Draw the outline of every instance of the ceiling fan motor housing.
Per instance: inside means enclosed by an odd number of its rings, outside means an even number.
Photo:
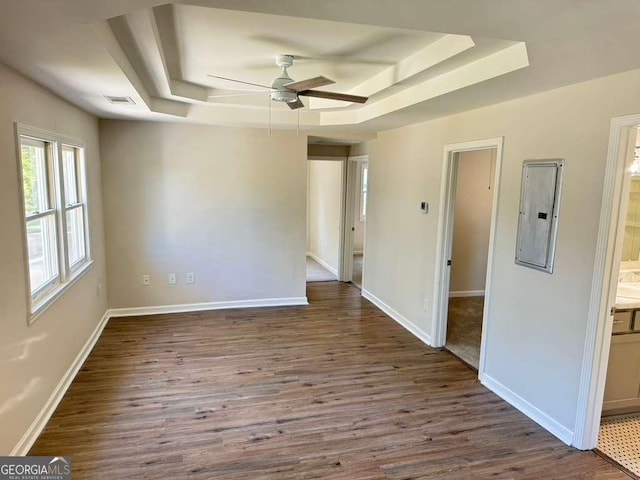
[[[289,55],[278,55],[276,58],[276,64],[283,69],[279,77],[275,79],[272,83],[271,99],[280,102],[292,103],[297,101],[298,97],[297,93],[286,88],[285,85],[293,82],[287,72],[287,68],[293,64],[293,56]]]

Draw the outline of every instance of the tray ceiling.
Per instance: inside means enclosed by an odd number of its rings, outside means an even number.
[[[171,5],[157,0],[20,0],[0,0],[0,60],[100,118],[123,118],[264,127],[270,119],[274,128],[303,128],[309,131],[377,131],[515,98],[572,83],[640,67],[640,59],[634,50],[640,3],[634,0],[520,0],[516,2],[503,0],[442,2],[438,0],[404,0],[400,3],[389,0],[361,0],[313,2],[306,0],[262,2],[247,0],[178,0]],[[269,84],[279,73],[274,56],[285,53],[300,57],[288,71],[295,81],[322,74],[337,82],[324,89],[371,97],[364,106],[305,97],[306,108],[291,112],[286,105],[268,101],[266,94],[209,98],[212,95],[236,95],[238,85],[213,79],[206,74],[233,77],[250,82]],[[131,97],[136,105],[125,106],[108,103],[104,95]]]

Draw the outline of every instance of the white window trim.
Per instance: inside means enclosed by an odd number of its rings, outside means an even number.
[[[366,221],[366,214],[367,213],[363,214],[363,206],[366,213],[366,204],[364,188],[364,171],[366,168],[368,172],[368,161],[363,161],[359,163],[360,188],[360,210],[359,214],[361,223]],[[367,183],[367,199],[368,197],[368,181]]]
[[[53,132],[21,124],[16,121],[15,128],[16,157],[19,179],[20,208],[23,238],[22,242],[24,263],[24,272],[27,312],[27,324],[30,325],[51,305],[92,268],[94,262],[91,253],[90,208],[87,187],[87,169],[85,157],[85,145],[82,141]],[[68,254],[67,249],[66,231],[66,206],[64,202],[64,185],[57,185],[55,212],[58,217],[58,233],[59,245],[58,250],[59,276],[54,284],[32,296],[30,281],[29,257],[27,241],[26,215],[24,201],[22,170],[21,141],[22,136],[36,138],[52,144],[55,150],[54,154],[58,160],[55,164],[55,175],[59,178],[58,183],[63,183],[62,172],[62,145],[78,148],[81,157],[79,163],[81,169],[78,187],[85,208],[84,215],[85,229],[85,257],[83,262],[72,265],[67,265]]]

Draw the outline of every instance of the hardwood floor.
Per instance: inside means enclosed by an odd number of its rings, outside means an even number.
[[[355,287],[335,282],[308,285],[311,306],[220,311],[111,320],[95,348],[30,455],[73,455],[73,479],[384,479],[573,478],[615,479],[627,477],[593,452],[580,452],[563,444],[478,383],[473,372],[447,352],[428,348],[363,298]]]

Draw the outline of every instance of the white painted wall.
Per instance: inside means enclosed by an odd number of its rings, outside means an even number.
[[[452,116],[381,133],[370,144],[370,198],[367,228],[366,284],[368,291],[415,325],[423,333],[431,332],[433,311],[424,311],[424,299],[433,299],[435,252],[444,145],[500,136],[505,136],[502,174],[498,202],[490,317],[486,324],[487,341],[486,376],[523,404],[535,409],[555,428],[569,438],[574,429],[580,372],[583,355],[610,121],[612,117],[640,111],[640,70],[570,86]],[[549,274],[515,265],[514,258],[523,159],[566,158],[554,274]],[[431,202],[431,213],[425,216],[418,211],[421,199]]]
[[[305,298],[306,141],[306,137],[288,131],[274,131],[271,136],[263,129],[220,128],[180,124],[120,121],[101,121],[100,128],[103,163],[103,183],[105,203],[109,277],[109,303],[112,308],[136,307],[260,299]],[[167,285],[168,272],[177,273],[178,285]],[[187,285],[184,278],[189,271],[195,273],[196,284]],[[141,286],[142,274],[151,274],[151,286]]]
[[[496,149],[461,152],[458,157],[457,187],[456,191],[450,292],[454,293],[483,291],[485,287],[489,241],[493,192],[492,188]]]
[[[341,191],[343,171],[343,162],[335,160],[308,160],[309,173],[308,204],[309,208],[308,227],[309,236],[308,241],[308,252],[312,254],[326,264],[333,273],[337,273],[339,260],[340,225],[341,213]]]
[[[102,204],[97,120],[30,81],[0,64],[0,195],[0,338],[0,455],[8,455],[39,413],[106,311],[106,288],[98,293],[98,282],[105,280]],[[25,280],[22,219],[20,208],[21,197],[13,122],[17,122],[83,140],[86,144],[86,157],[88,177],[89,213],[94,264],[90,271],[69,289],[31,325],[27,326],[27,288]]]

